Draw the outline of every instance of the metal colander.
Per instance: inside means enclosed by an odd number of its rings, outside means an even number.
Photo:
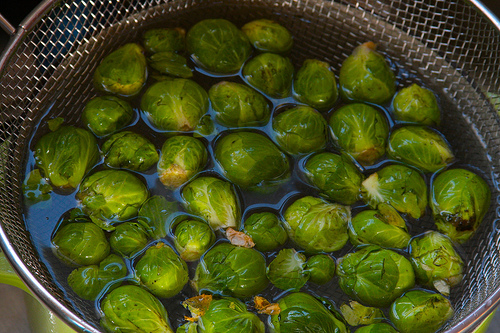
[[[55,275],[43,263],[33,244],[34,236],[27,232],[23,217],[22,184],[30,138],[42,116],[50,109],[51,115],[64,117],[67,122],[77,123],[84,103],[96,95],[91,83],[93,72],[103,56],[126,42],[135,41],[147,27],[180,26],[187,28],[203,18],[227,18],[239,26],[253,19],[270,18],[287,27],[295,37],[295,46],[290,56],[294,64],[301,64],[307,57],[329,61],[337,74],[341,64],[357,45],[366,41],[376,41],[379,50],[390,59],[397,70],[399,88],[414,82],[430,87],[439,97],[443,112],[442,132],[451,144],[459,161],[466,161],[487,180],[493,192],[491,208],[479,230],[465,246],[467,270],[464,281],[451,295],[457,313],[444,330],[451,332],[470,331],[495,308],[500,299],[500,187],[500,119],[497,112],[500,107],[500,23],[477,1],[453,0],[284,0],[125,0],[121,1],[103,0],[56,1],[50,0],[42,3],[22,24],[0,60],[0,135],[3,143],[0,147],[0,180],[3,188],[0,192],[1,246],[24,281],[45,304],[74,327],[87,332],[100,332],[96,310],[86,302],[70,299],[55,281]]]

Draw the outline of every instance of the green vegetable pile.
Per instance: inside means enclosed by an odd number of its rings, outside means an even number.
[[[27,205],[33,210],[49,209],[66,197],[74,205],[59,218],[50,241],[55,258],[69,268],[69,293],[95,303],[102,327],[109,332],[216,332],[435,332],[454,315],[449,296],[466,274],[459,246],[475,235],[490,206],[490,188],[479,172],[456,158],[449,143],[440,131],[442,113],[437,96],[420,83],[402,87],[395,69],[372,41],[355,47],[336,74],[326,59],[307,59],[301,64],[293,63],[288,56],[293,49],[293,35],[282,25],[267,19],[251,21],[239,28],[225,19],[205,19],[186,30],[176,27],[145,30],[139,42],[126,44],[105,56],[96,68],[94,78],[95,97],[82,106],[81,123],[67,124],[58,117],[41,124],[31,153],[34,161],[23,185]],[[434,222],[427,232],[419,226],[426,219]],[[332,289],[343,297],[331,300]]]

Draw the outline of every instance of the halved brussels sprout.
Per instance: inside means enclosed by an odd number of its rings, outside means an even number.
[[[272,98],[284,98],[290,95],[293,80],[294,68],[292,63],[289,58],[272,53],[263,53],[253,58],[246,63],[243,68],[243,76],[250,85]]]
[[[402,255],[394,251],[386,249],[374,245],[370,245],[360,249],[354,253],[350,253],[339,259],[337,263],[337,275],[339,278],[339,284],[342,290],[351,297],[358,301],[370,306],[383,307],[388,307],[394,300],[413,287],[415,283],[415,276],[411,262]]]
[[[424,172],[435,172],[447,166],[454,158],[451,148],[442,135],[430,128],[423,126],[415,126],[411,125],[401,127],[394,130],[390,135],[387,150],[388,157],[403,162],[420,169]]]
[[[321,111],[329,109],[334,105],[338,98],[338,91],[335,76],[328,63],[314,59],[306,59],[299,70],[293,83],[294,98],[298,101],[309,105]]]
[[[398,333],[394,327],[389,324],[385,323],[375,323],[377,324],[373,324],[366,326],[361,327],[357,329],[354,333]]]
[[[175,28],[160,28],[150,29],[145,32],[142,37],[142,42],[144,47],[147,51],[151,53],[164,52],[179,52],[185,50],[185,35],[186,33],[184,29],[177,27]]]
[[[436,97],[433,92],[414,83],[408,87],[401,89],[395,96],[392,103],[395,120],[433,126],[440,124],[441,117],[438,103]]]
[[[367,42],[355,48],[352,54],[346,58],[341,67],[339,76],[340,94],[345,101],[363,101],[378,104],[382,104],[390,100],[396,92],[396,83],[395,76],[383,55],[376,51],[376,44],[372,42]]]
[[[41,174],[40,169],[34,169],[27,175],[23,183],[22,187],[24,196],[27,201],[31,203],[36,203],[42,201],[50,200],[51,196],[50,194],[53,189],[49,182],[48,178],[44,178]]]
[[[276,141],[283,150],[291,154],[309,153],[321,149],[326,145],[327,139],[327,129],[328,125],[326,121],[320,113],[312,108],[307,106],[297,106],[275,115],[272,122],[272,126]]]
[[[115,230],[111,234],[109,240],[112,250],[121,255],[125,257],[131,256],[143,249],[147,244],[149,240],[147,230],[140,223],[136,222],[128,221],[120,224],[116,226]]]
[[[174,189],[185,183],[203,169],[207,162],[208,156],[207,150],[202,142],[194,137],[186,136],[174,136],[165,141],[162,147],[160,158],[157,168],[158,176],[160,180],[167,188]]]
[[[362,184],[361,192],[362,198],[371,208],[377,209],[380,203],[384,203],[389,204],[399,212],[408,214],[412,217],[417,219],[424,215],[427,204],[427,186],[424,179],[418,171],[403,165],[393,164],[395,165],[389,165],[378,171],[370,175]]]
[[[113,133],[124,128],[131,123],[134,117],[135,113],[131,105],[126,101],[118,97],[110,95],[96,97],[87,102],[82,113],[82,124],[98,137],[103,137]]]
[[[147,63],[141,46],[135,43],[128,43],[110,53],[103,59],[95,70],[93,79],[95,88],[106,93],[110,93],[127,97],[137,95],[145,84],[147,77]]]
[[[271,113],[269,105],[264,96],[246,85],[233,82],[222,81],[212,86],[208,92],[215,114],[216,121],[222,125],[230,127],[260,126],[267,122]]]
[[[191,78],[193,75],[192,69],[187,65],[187,59],[183,56],[171,51],[165,51],[163,52],[159,52],[152,55],[147,59],[149,65],[161,74],[168,75],[181,78]]]
[[[147,199],[142,205],[139,210],[137,220],[146,230],[150,238],[159,239],[166,237],[168,228],[170,226],[172,214],[179,211],[177,201],[168,201],[164,196],[156,195]]]
[[[243,232],[251,237],[255,244],[255,248],[260,251],[272,251],[281,246],[284,245],[288,238],[287,232],[284,228],[282,223],[276,214],[269,212],[262,212],[260,213],[254,213],[245,220]]]
[[[345,320],[352,326],[369,325],[380,322],[385,318],[383,312],[380,308],[372,307],[367,307],[355,301],[349,301],[349,303],[345,303],[340,306],[340,310]]]
[[[142,111],[155,129],[161,131],[179,131],[181,132],[192,131],[196,128],[204,114],[208,111],[209,105],[208,94],[199,84],[189,79],[175,78],[177,79],[156,82],[147,89],[143,95],[141,101],[141,107]]]
[[[308,253],[329,252],[340,250],[346,244],[348,239],[347,226],[351,216],[350,207],[334,203],[329,203],[322,199],[310,196],[306,196],[295,201],[288,207],[284,213],[284,221],[289,236],[294,242]]]
[[[52,186],[72,189],[76,188],[89,170],[97,163],[99,156],[99,151],[96,139],[89,131],[71,126],[61,126],[56,131],[45,134],[37,142],[34,149],[34,157],[37,167],[41,169],[44,176],[48,178]]]
[[[355,103],[343,106],[334,112],[330,118],[329,123],[332,137],[336,144],[342,149],[363,165],[372,165],[385,154],[387,140],[389,136],[389,128],[388,123],[383,114],[373,107],[365,104]]]
[[[305,285],[309,279],[310,275],[309,271],[306,268],[306,258],[304,254],[298,252],[294,249],[282,249],[278,254],[271,262],[267,268],[267,277],[272,284],[278,288],[284,290],[297,291]]]
[[[335,273],[336,264],[332,257],[326,254],[317,254],[307,259],[306,265],[306,269],[310,274],[309,281],[321,285],[328,283],[334,277]]]
[[[284,53],[290,50],[293,44],[292,36],[288,30],[277,22],[267,19],[259,19],[246,23],[242,28],[243,32],[247,37],[254,48],[262,52]]]
[[[284,153],[270,140],[266,136],[252,132],[235,132],[227,135],[219,139],[215,148],[215,158],[222,168],[225,176],[232,182],[244,188],[252,190],[269,187],[283,183],[290,175],[290,167],[288,159]]]
[[[248,40],[245,34],[233,24],[225,19],[205,19],[195,24],[188,32],[186,39],[187,49],[195,61],[207,70],[217,73],[233,73],[239,71],[243,64],[250,55],[252,51],[251,45]]]
[[[174,234],[174,244],[182,259],[186,261],[193,261],[197,260],[212,246],[216,239],[216,237],[210,225],[205,222],[194,220],[186,220],[181,222],[175,227]]]
[[[458,168],[448,170],[438,175],[431,184],[431,191],[430,206],[432,210],[437,229],[458,243],[463,243],[469,239],[481,223],[490,206],[491,195],[491,191],[487,183],[478,175],[468,170]]]
[[[320,194],[330,200],[344,204],[349,205],[354,203],[360,199],[361,184],[364,179],[363,173],[355,166],[350,157],[343,154],[337,154],[329,152],[325,152],[314,155],[308,159],[304,167],[305,173],[307,178],[311,184],[320,190]]]

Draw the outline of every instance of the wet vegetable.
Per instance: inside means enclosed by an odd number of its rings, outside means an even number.
[[[373,324],[366,326],[358,328],[354,333],[396,333],[399,332],[395,330],[394,327],[389,324],[385,323],[375,323],[377,324]]]
[[[28,202],[33,203],[49,200],[51,199],[51,193],[53,189],[49,182],[47,178],[42,177],[40,169],[33,169],[28,175],[23,183],[22,188],[24,197]]]
[[[441,116],[437,99],[433,92],[417,84],[413,84],[408,87],[401,89],[395,96],[392,103],[394,116],[396,120],[424,125],[436,126],[440,124]]]
[[[307,259],[306,265],[306,269],[310,274],[309,281],[321,285],[328,283],[334,276],[336,267],[335,262],[332,257],[326,254],[317,254]]]
[[[267,268],[267,276],[270,282],[279,289],[293,291],[299,291],[307,282],[309,280],[310,274],[308,270],[306,270],[306,258],[304,254],[298,252],[294,249],[282,249],[278,254],[271,262]]]
[[[288,238],[287,233],[283,226],[283,223],[276,214],[269,212],[262,212],[258,213],[254,213],[247,218],[244,223],[243,232],[244,232],[251,237],[255,244],[255,248],[260,251],[272,251],[285,244]]]
[[[161,74],[168,75],[175,77],[184,78],[191,78],[193,75],[192,69],[187,65],[187,59],[183,56],[176,53],[167,51],[168,52],[159,52],[154,54],[147,59],[150,66]]]
[[[111,248],[113,251],[125,257],[129,257],[132,256],[143,249],[148,244],[149,239],[147,231],[142,224],[133,221],[129,221],[117,225],[115,229],[111,234],[109,240]]]
[[[97,96],[86,103],[81,116],[83,125],[98,137],[103,137],[120,130],[124,128],[132,122],[135,115],[135,113],[131,105],[126,101],[118,97],[111,95],[107,95],[103,96]]]
[[[335,76],[328,63],[314,59],[306,59],[299,70],[293,83],[293,93],[295,99],[312,107],[321,111],[329,109],[334,105],[338,98],[338,91]]]
[[[155,195],[145,201],[139,210],[138,215],[138,222],[144,227],[151,238],[157,239],[164,238],[167,234],[167,230],[170,226],[171,221],[174,213],[178,212],[179,210],[177,202],[169,201],[163,196]]]
[[[349,303],[345,303],[340,306],[341,313],[350,326],[369,325],[380,322],[385,318],[383,312],[380,308],[374,307],[367,307],[355,301],[349,301]],[[367,331],[370,332],[370,330]]]
[[[175,227],[174,234],[174,242],[176,250],[179,252],[181,258],[186,261],[193,261],[197,260],[212,246],[216,239],[216,237],[211,227],[205,222],[190,219],[181,222]]]
[[[253,47],[261,52],[284,53],[290,50],[293,44],[293,39],[291,34],[285,27],[274,21],[267,19],[258,19],[247,23],[241,29],[248,38]]]
[[[179,52],[185,50],[185,35],[186,33],[184,29],[177,27],[175,28],[162,28],[150,29],[145,32],[142,37],[142,43],[144,47],[147,51],[151,53],[164,52]]]

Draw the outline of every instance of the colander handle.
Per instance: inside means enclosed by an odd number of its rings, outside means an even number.
[[[0,14],[0,27],[11,36],[15,34],[16,30],[16,29],[4,16]]]

